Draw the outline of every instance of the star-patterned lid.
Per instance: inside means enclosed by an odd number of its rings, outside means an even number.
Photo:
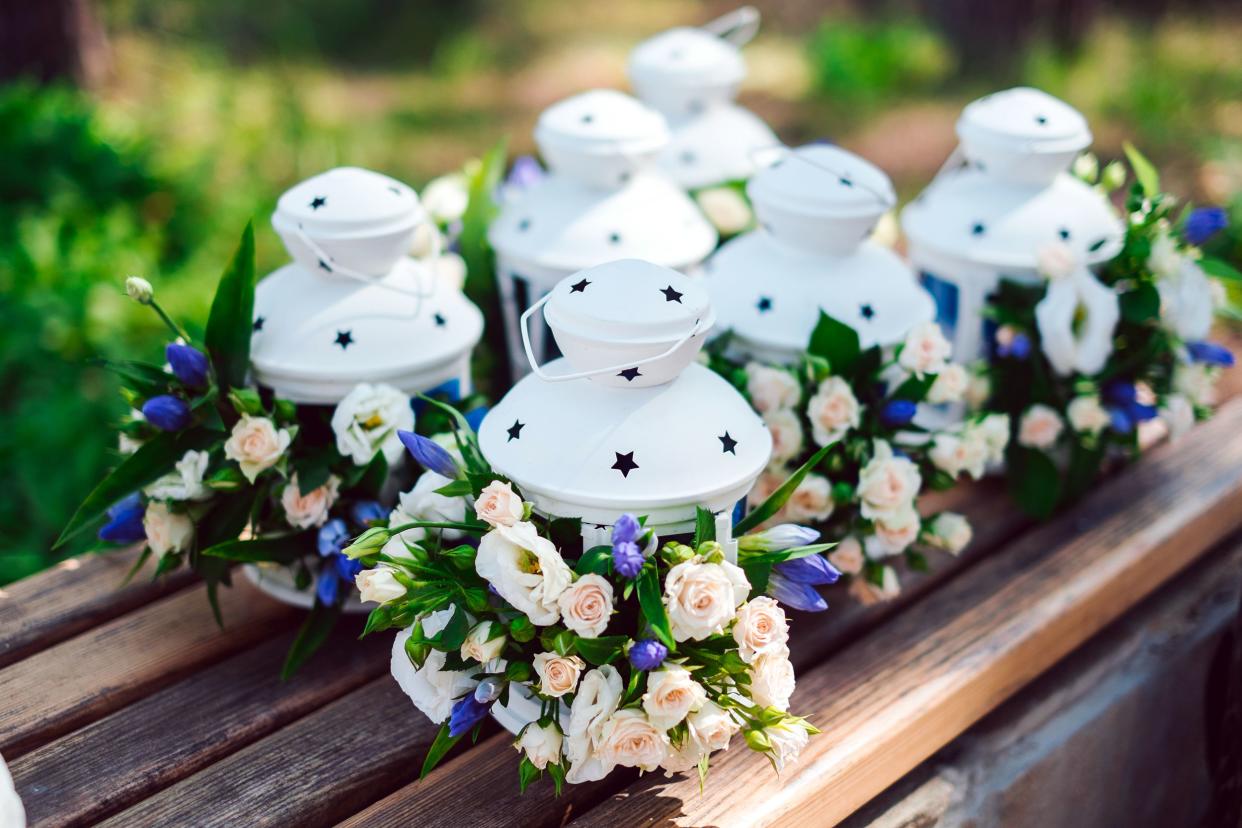
[[[777,208],[784,212],[816,216],[822,218],[849,219],[863,217],[869,225],[896,204],[896,196],[889,178],[877,167],[859,156],[831,144],[812,144],[787,151],[753,177],[747,185],[747,191],[762,222],[768,208]]]
[[[668,142],[668,128],[665,120],[659,113],[630,96],[613,90],[599,89],[579,94],[558,102],[542,113],[535,128],[534,137],[541,153],[554,171],[560,169],[562,161],[590,160],[608,156],[641,157],[653,155]]]
[[[679,27],[662,32],[640,43],[630,54],[627,69],[630,80],[641,98],[664,110],[663,104],[671,99],[683,99],[687,108],[670,114],[691,114],[718,100],[731,98],[746,74],[745,62],[738,47],[720,36],[701,28]]]
[[[1005,148],[1018,153],[1077,153],[1091,144],[1092,136],[1087,121],[1078,111],[1066,103],[1038,89],[1019,87],[988,95],[966,105],[957,123],[957,133],[968,153],[972,146]]]
[[[749,490],[769,461],[772,438],[762,421],[736,389],[706,367],[692,363],[670,383],[642,388],[611,387],[583,379],[552,384],[532,374],[521,380],[485,417],[478,434],[483,453],[497,470],[516,482],[541,513],[562,517],[576,517],[593,524],[610,525],[624,512],[650,516],[649,524],[665,533],[692,528],[697,505],[719,512],[731,509]],[[569,369],[557,361],[547,366],[550,372],[567,373]]]

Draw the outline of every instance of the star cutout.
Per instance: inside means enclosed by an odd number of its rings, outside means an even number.
[[[675,290],[670,284],[669,286],[661,290],[668,302],[675,302],[680,303],[684,294]]]
[[[592,282],[584,278],[571,286],[571,293],[583,293],[587,287]]]
[[[634,453],[633,451],[625,453],[615,452],[616,457],[616,461],[610,468],[620,471],[624,477],[628,478],[629,472],[640,467],[634,461],[633,457]]]
[[[334,344],[339,345],[345,351],[348,347],[348,346],[354,343],[351,331],[347,330],[345,331],[338,331]]]
[[[1061,240],[1066,241],[1070,239],[1071,234],[1068,228],[1061,228],[1059,231],[1059,236]]]
[[[252,328],[254,332],[258,332],[262,331],[265,323],[265,317],[259,316],[253,321]]]
[[[982,223],[976,223],[972,226],[971,231],[973,235],[978,236],[983,235],[986,231],[985,225]]]
[[[318,267],[329,273],[333,272],[331,267],[324,259],[318,259]]]
[[[525,427],[525,424],[516,419],[513,425],[507,429],[508,439],[507,443],[516,439],[520,439],[521,430]]]
[[[438,327],[444,327],[447,323],[447,319],[440,313],[438,312],[434,314],[433,319],[435,323]]]
[[[731,437],[727,431],[726,431],[724,435],[718,437],[722,444],[722,453],[728,453],[736,455],[735,447],[738,445],[737,441]]]
[[[322,196],[316,196],[310,203],[310,208],[317,211],[320,207],[326,206],[326,198]]]
[[[397,187],[391,185],[386,188],[395,195],[401,196],[401,190]]]
[[[637,367],[630,367],[618,373],[617,376],[625,378],[627,382],[631,382],[637,377],[641,376],[641,374]]]
[[[765,296],[761,296],[758,301],[756,307],[760,313],[764,313],[769,312],[772,308],[772,302],[771,298]]]
[[[873,319],[875,315],[875,311],[871,304],[863,304],[860,308],[860,314],[864,319],[869,320]]]

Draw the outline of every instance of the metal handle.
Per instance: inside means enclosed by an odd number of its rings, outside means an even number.
[[[633,362],[622,363],[617,365],[560,375],[551,375],[544,372],[535,355],[530,341],[528,319],[550,299],[552,294],[549,292],[524,311],[520,318],[519,323],[523,345],[528,362],[533,372],[542,379],[548,382],[560,382],[609,374],[630,368],[634,368],[669,357],[696,335],[701,332],[702,322],[701,318],[695,322],[694,327],[662,353]]]
[[[738,47],[743,46],[756,36],[758,32],[760,21],[760,13],[755,7],[747,5],[739,8],[703,25],[703,29]]]
[[[419,300],[413,315],[417,316],[421,309],[421,301],[434,295],[434,286],[424,287],[424,273],[433,269],[441,254],[440,231],[432,223],[432,250],[429,258],[432,263],[429,267],[420,260],[416,260],[415,277],[419,288],[413,290],[381,282],[375,277],[334,262],[330,256],[306,233],[300,222],[295,227],[299,239],[324,263],[333,262],[329,272],[400,294],[411,296]],[[434,279],[436,274],[428,272],[427,275]]]

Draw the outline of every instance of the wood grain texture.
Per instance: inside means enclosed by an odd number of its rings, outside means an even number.
[[[293,634],[282,635],[204,670],[18,759],[9,766],[31,824],[43,827],[84,825],[110,815],[227,756],[386,672],[388,644],[376,636],[357,643],[361,620],[354,618],[339,626],[320,652],[290,682],[279,681],[280,666]]]
[[[575,821],[573,825],[829,825],[840,821],[1177,573],[1242,522],[1242,400],[1224,407],[1216,418],[1176,444],[1162,446],[1143,461],[1095,491],[1080,506],[1028,534],[965,573],[824,664],[800,676],[793,707],[826,731],[811,741],[798,765],[777,778],[764,758],[736,746],[713,762],[707,793],[700,797],[697,780],[666,781],[650,776]]]
[[[195,580],[191,572],[182,569],[156,581],[150,579],[155,566],[149,562],[125,587],[121,583],[139,556],[137,548],[104,555],[90,555],[64,561],[50,569],[0,589],[0,668],[168,594],[185,588]]]
[[[197,828],[330,825],[352,814],[416,776],[437,728],[420,715],[390,677],[378,679],[100,824],[117,827],[193,825]]]
[[[251,646],[292,626],[302,614],[264,595],[248,583],[238,580],[232,588],[220,589],[220,603],[227,627],[218,628],[201,585],[165,598],[20,661],[0,671],[0,751],[10,761],[24,753],[173,682],[196,669]]]

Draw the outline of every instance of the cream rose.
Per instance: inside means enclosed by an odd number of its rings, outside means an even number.
[[[727,186],[717,186],[700,190],[695,196],[698,205],[710,222],[722,236],[733,236],[749,228],[753,218],[750,206],[742,195],[734,188]]]
[[[1009,416],[1005,414],[994,413],[986,416],[979,422],[971,427],[972,431],[976,431],[983,436],[987,444],[989,453],[988,463],[995,463],[1002,460],[1010,438],[1010,423]]]
[[[796,414],[786,408],[764,414],[763,419],[771,434],[773,444],[771,458],[771,462],[779,464],[792,459],[802,450],[804,443],[804,436],[801,422]]]
[[[161,477],[143,489],[144,494],[154,500],[174,500],[178,501],[201,500],[210,497],[212,491],[202,482],[210,460],[209,452],[192,450],[186,452],[175,465],[174,471]]]
[[[413,631],[412,627],[399,632],[393,643],[390,669],[398,684],[419,710],[437,725],[447,720],[457,699],[474,690],[478,682],[472,676],[475,670],[453,671],[444,670],[447,653],[432,648],[421,666],[415,666],[404,648]],[[428,614],[420,620],[424,636],[434,636],[446,627],[453,614],[453,609],[449,608]]]
[[[686,718],[688,737],[680,747],[674,746],[660,767],[670,774],[684,772],[694,768],[704,754],[728,748],[731,737],[740,727],[727,712],[712,702],[707,700],[699,710],[692,713]]]
[[[965,472],[969,474],[977,480],[985,474],[989,456],[989,447],[985,436],[976,429],[968,428],[959,433],[939,433],[935,435],[928,456],[937,468],[956,478]]]
[[[282,491],[281,502],[288,524],[294,528],[303,529],[322,526],[328,519],[330,509],[337,500],[340,479],[331,475],[324,484],[304,494],[300,491],[298,477],[296,472]]]
[[[874,457],[861,469],[857,493],[861,501],[861,511],[864,517],[874,520],[897,512],[909,506],[918,494],[922,482],[917,466],[907,458],[895,456],[890,445],[884,441],[876,440],[874,446]]]
[[[172,511],[164,502],[155,501],[147,504],[143,518],[143,525],[145,530],[147,545],[155,555],[161,557],[169,553],[176,553],[189,550],[194,536],[194,523],[184,514]]]
[[[944,368],[951,353],[951,346],[936,323],[928,322],[917,326],[908,333],[903,344],[899,358],[899,364],[908,371],[920,377],[927,373],[938,373]]]
[[[991,382],[987,374],[977,373],[972,373],[969,378],[964,397],[967,406],[972,410],[979,410],[986,404],[991,395],[992,389]]]
[[[865,539],[865,548],[869,558],[878,559],[898,554],[904,551],[918,538],[920,527],[920,519],[914,508],[910,507],[878,519],[874,525],[874,534]]]
[[[833,376],[826,379],[820,384],[815,395],[809,401],[807,407],[807,415],[812,427],[812,437],[816,444],[822,447],[840,441],[850,429],[858,428],[861,416],[861,407],[848,382],[840,377]]]
[[[662,731],[670,729],[682,721],[690,713],[702,707],[707,698],[705,689],[693,680],[689,671],[679,666],[671,666],[649,673],[647,677],[647,689],[642,698],[642,705],[651,724]]]
[[[855,578],[851,580],[848,593],[863,605],[868,606],[896,598],[900,593],[900,584],[896,571],[890,566],[883,566],[881,573],[881,584],[877,585],[865,578]]]
[[[776,468],[769,468],[760,475],[747,497],[748,506],[754,508],[767,499],[789,476],[787,470]]]
[[[574,691],[585,664],[583,660],[576,656],[562,656],[556,653],[542,652],[533,657],[533,666],[539,679],[539,691],[543,696],[555,698],[563,696]]]
[[[364,569],[355,576],[355,582],[363,602],[371,602],[382,604],[404,597],[407,589],[395,578],[392,568],[387,566],[380,566],[373,569]]]
[[[745,663],[753,663],[759,656],[787,652],[789,624],[783,611],[775,599],[765,596],[758,596],[742,606],[738,612],[733,629],[733,636],[739,647],[739,655]]]
[[[561,594],[571,583],[573,574],[551,541],[539,535],[533,524],[522,522],[511,526],[500,526],[487,533],[481,540],[475,559],[476,572],[490,583],[499,595],[515,608],[524,613],[536,626],[550,626],[560,619],[558,600]]]
[[[1074,430],[1078,432],[1093,435],[1097,435],[1110,425],[1111,419],[1108,412],[1101,403],[1097,395],[1085,395],[1074,398],[1067,407],[1067,418]]]
[[[792,722],[787,720],[770,726],[763,730],[771,746],[770,754],[778,772],[797,762],[801,752],[809,741],[809,734],[799,722]]]
[[[565,779],[574,784],[601,779],[613,770],[613,765],[605,762],[599,754],[602,744],[602,733],[605,724],[617,709],[622,696],[623,684],[619,673],[613,666],[605,665],[587,672],[582,678],[570,709],[568,726],[566,730],[564,752],[569,765]]]
[[[744,366],[747,377],[747,391],[754,407],[760,414],[764,414],[795,408],[800,401],[802,390],[796,378],[788,371],[752,362]]]
[[[512,527],[523,520],[525,508],[523,503],[508,482],[492,481],[482,491],[475,504],[476,516],[493,527]]]
[[[516,745],[519,752],[523,752],[535,767],[542,770],[549,764],[557,764],[560,757],[564,737],[556,725],[549,723],[544,726],[535,721],[524,728]]]
[[[271,418],[243,415],[233,427],[229,438],[224,445],[225,457],[238,463],[244,476],[253,484],[259,474],[277,463],[289,447],[292,435],[285,429],[277,429]]]
[[[829,562],[844,574],[849,575],[856,575],[862,571],[865,561],[862,544],[855,536],[848,536],[838,543],[836,547],[827,554]]]
[[[963,365],[955,363],[949,363],[940,371],[930,387],[926,398],[928,402],[935,404],[956,403],[965,398],[972,379]]]
[[[491,621],[483,621],[471,629],[467,635],[460,649],[462,659],[472,659],[484,664],[499,658],[508,639],[503,633],[503,627]]]
[[[582,576],[563,591],[558,600],[562,620],[567,628],[585,638],[598,638],[606,628],[613,610],[613,589],[611,584],[604,578],[596,574],[588,574]]]
[[[1041,404],[1034,404],[1024,413],[1019,423],[1018,444],[1029,448],[1044,449],[1052,447],[1058,440],[1064,428],[1063,420],[1054,408]]]
[[[954,555],[958,554],[971,542],[973,535],[973,531],[969,522],[963,515],[952,512],[942,512],[933,519],[930,525],[930,534],[929,541],[937,547]]]
[[[636,767],[646,771],[654,770],[663,762],[672,747],[667,734],[653,725],[642,711],[631,709],[622,709],[613,714],[604,725],[601,737],[600,755],[603,761],[613,766]]]
[[[783,517],[791,521],[816,523],[827,520],[834,511],[835,505],[832,495],[832,485],[828,479],[819,474],[811,473],[805,476],[792,493],[782,511]]]
[[[664,598],[668,611],[673,636],[676,641],[699,640],[720,632],[733,620],[737,609],[746,599],[750,589],[750,585],[741,569],[726,561],[719,563],[706,563],[696,557],[672,567],[666,578]]]
[[[764,707],[771,707],[784,711],[788,710],[790,699],[795,688],[795,675],[793,666],[786,651],[761,655],[750,667],[750,696],[755,703]]]

